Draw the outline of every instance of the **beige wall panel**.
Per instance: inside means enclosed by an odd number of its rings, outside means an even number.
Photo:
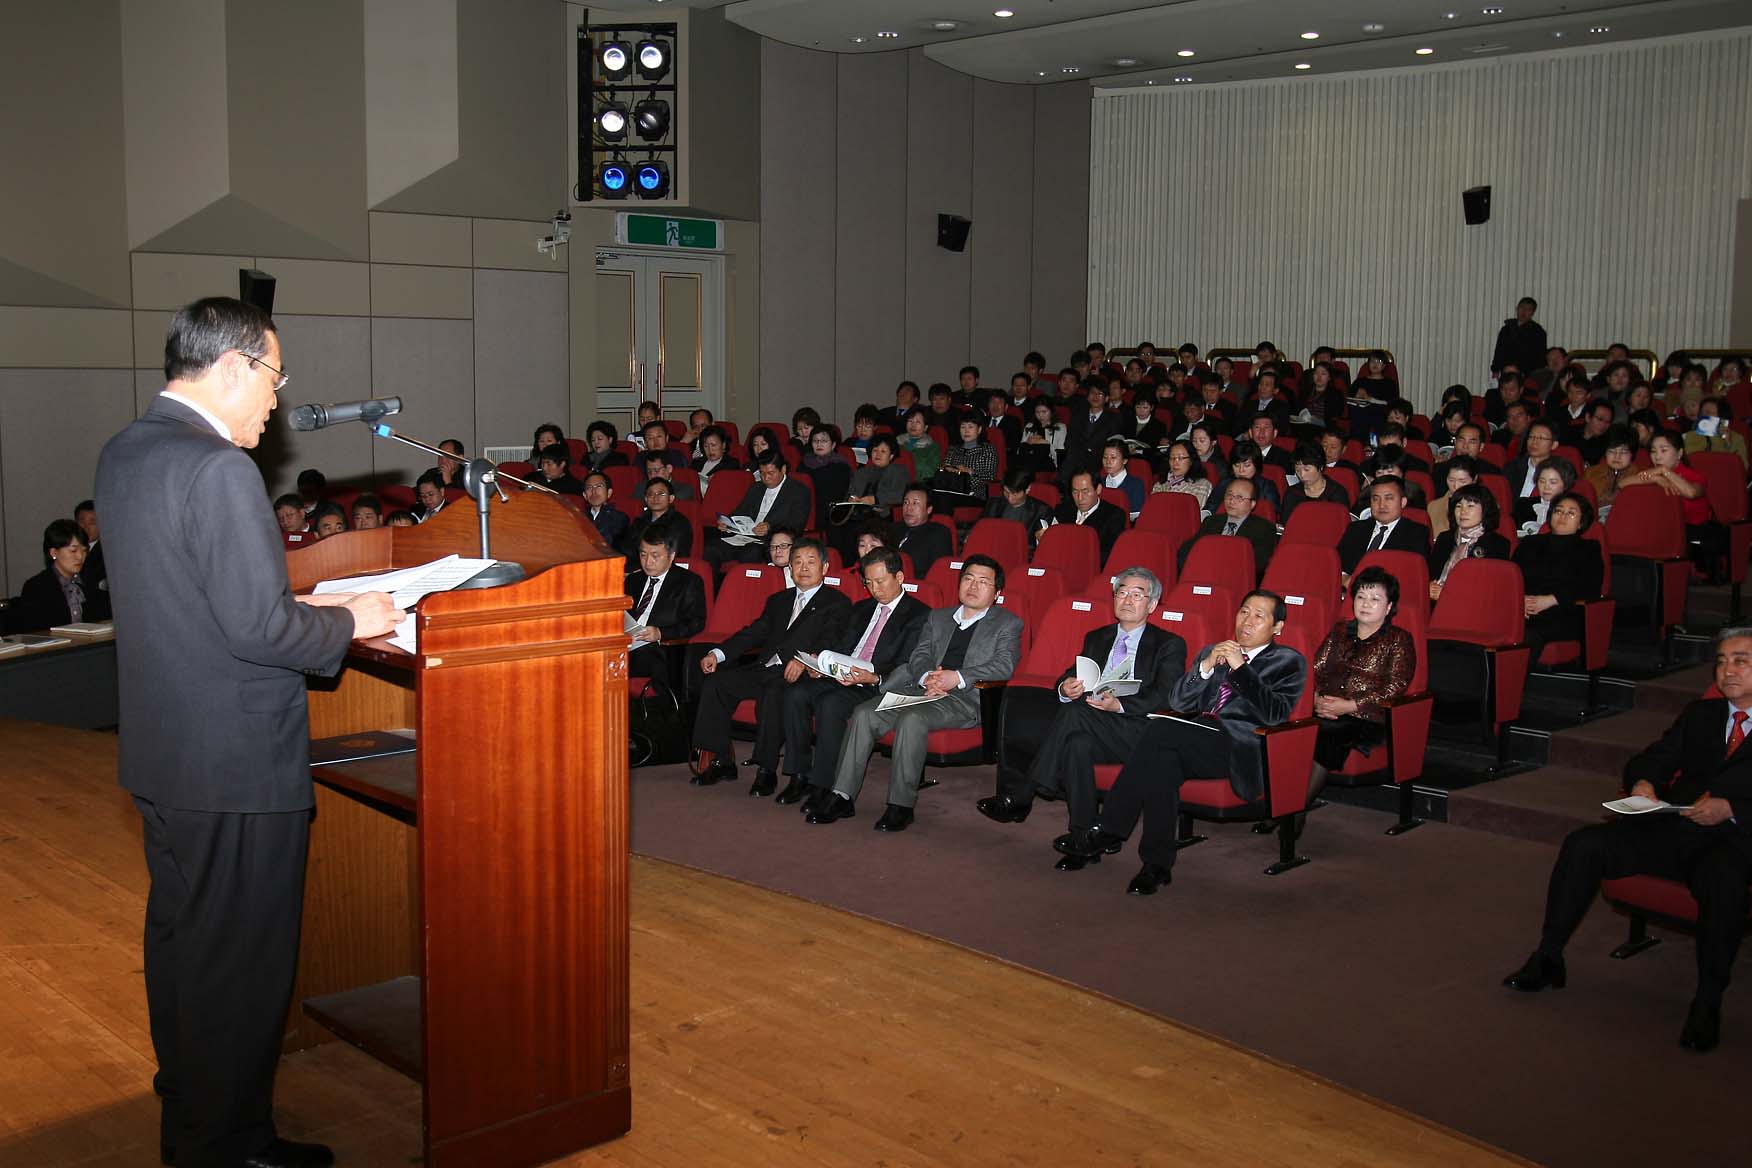
[[[573,219],[572,239],[568,247],[577,251],[578,258],[568,271],[570,353],[569,358],[570,422],[567,433],[581,433],[596,414],[597,392],[597,294],[595,256],[597,247],[611,244],[613,236],[613,212],[578,206],[572,209]]]
[[[126,217],[129,246],[138,248],[226,194],[230,188],[230,130],[227,95],[226,0],[163,0],[157,3],[121,3],[125,130]]]
[[[760,379],[760,348],[761,228],[758,223],[730,220],[725,225],[727,251],[725,269],[725,414],[732,419],[753,418],[757,411]]]
[[[134,371],[134,406],[135,416],[142,415],[153,399],[166,386],[161,366],[157,368],[139,368]]]
[[[698,389],[703,381],[703,344],[704,280],[700,275],[689,273],[660,273],[659,278],[660,375],[663,386]]]
[[[469,318],[473,313],[471,275],[469,269],[371,264],[371,315],[383,317]]]
[[[309,315],[364,316],[371,314],[372,286],[369,264],[359,263],[262,257],[259,266],[276,278],[275,315],[286,313]]]
[[[968,242],[971,271],[969,358],[981,368],[985,385],[1006,388],[1010,375],[1020,370],[1022,356],[1031,349],[1031,254],[1033,238],[1034,103],[1037,87],[1006,84],[976,79],[973,83],[973,149],[970,161],[973,229]]]
[[[209,296],[236,296],[238,292],[238,269],[256,267],[255,258],[242,256],[188,255],[153,253],[135,253],[132,258],[133,278],[133,307],[137,309],[175,310],[198,299]]]
[[[365,85],[368,203],[375,206],[459,159],[460,146],[457,0],[373,0],[364,6]],[[442,262],[427,256],[378,256],[375,225],[372,258],[397,262]]]
[[[123,184],[122,67],[121,27],[117,0],[68,0],[54,4],[8,4],[0,21],[0,181],[0,221],[10,228],[0,234],[0,303],[100,307],[127,307],[127,227],[118,205]]]
[[[369,215],[371,235],[371,260],[381,263],[418,264],[467,267],[472,263],[471,223],[467,219],[449,216],[401,214],[374,212]]]
[[[394,423],[397,429],[432,443],[454,436],[469,450],[476,449],[474,388],[473,325],[470,321],[445,320],[385,319],[380,317],[372,320],[372,397],[401,396],[405,407]],[[378,479],[412,484],[416,475],[433,464],[419,452],[391,443],[378,442],[372,455]]]
[[[166,338],[173,313],[166,311],[137,311],[132,314],[133,350],[129,365],[138,368],[162,367]]]
[[[1090,189],[1090,128],[1092,89],[1086,83],[1072,82],[1040,87],[1036,92],[1034,130],[1034,175],[1030,345],[1045,355],[1049,370],[1065,367],[1072,352],[1087,342],[1088,260]]]
[[[594,276],[596,298],[594,348],[597,388],[630,388],[636,342],[634,332],[636,315],[634,276],[630,271],[598,271]]]
[[[688,198],[692,206],[708,214],[752,220],[760,214],[760,37],[726,19],[722,9],[700,9],[688,13]]]
[[[971,254],[957,253],[936,247],[937,215],[943,212],[969,216],[972,208],[973,79],[927,59],[919,49],[908,52],[906,248],[906,375],[922,384],[938,380],[954,383],[957,369],[969,359]]]
[[[134,365],[129,331],[129,313],[121,310],[0,306],[0,368],[75,368],[128,369]]]
[[[365,424],[351,423],[310,432],[292,432],[288,423],[292,407],[303,403],[349,401],[375,396],[372,381],[371,322],[362,316],[276,314],[285,367],[292,377],[254,455],[272,494],[294,490],[298,472],[309,466],[323,471],[330,483],[369,484],[376,441]]]
[[[910,375],[906,366],[906,104],[908,57],[904,52],[841,56],[838,70],[837,105],[835,285],[835,355],[833,417],[844,427],[862,402],[891,403],[894,385]]]
[[[92,495],[97,455],[108,438],[133,418],[133,374],[127,369],[0,370],[0,498],[3,502],[6,592],[12,594],[42,567],[41,543],[43,528],[55,518],[70,518],[75,504]],[[79,425],[68,425],[69,418],[79,419]]]
[[[559,248],[552,258],[537,251],[536,242],[553,234],[552,221],[535,222],[493,219],[474,219],[473,224],[473,264],[478,268],[518,269],[541,272],[565,272],[568,268],[572,250],[579,245],[575,242]]]
[[[520,442],[542,421],[565,419],[567,403],[567,281],[566,274],[484,270],[475,272],[474,376],[476,433],[482,446]]]

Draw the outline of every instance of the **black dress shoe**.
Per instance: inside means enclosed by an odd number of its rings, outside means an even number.
[[[888,804],[883,814],[874,825],[874,830],[884,832],[897,832],[905,830],[914,820],[914,812],[912,808],[892,804]]]
[[[1693,1000],[1679,1040],[1681,1046],[1701,1053],[1715,1049],[1719,1042],[1720,1020],[1720,1004]]]
[[[1088,856],[1067,854],[1060,857],[1054,865],[1055,870],[1065,872],[1079,871],[1088,865],[1098,863],[1102,854],[1097,850],[1094,854]]]
[[[690,783],[699,786],[711,786],[722,782],[731,781],[737,778],[735,764],[721,758],[713,761],[702,773],[690,777]]]
[[[1104,854],[1117,854],[1122,848],[1125,841],[1122,837],[1096,829],[1075,829],[1054,839],[1053,847],[1062,854],[1088,859]]]
[[[1129,884],[1126,891],[1130,895],[1146,896],[1155,894],[1161,886],[1171,883],[1172,877],[1171,869],[1145,863]]]
[[[1560,989],[1565,987],[1567,978],[1565,963],[1561,957],[1551,958],[1536,949],[1520,968],[1504,978],[1503,985],[1525,992],[1538,992],[1548,987]]]
[[[1001,794],[980,799],[976,804],[977,810],[987,818],[1002,823],[1020,823],[1026,820],[1032,808],[1032,800],[1024,801],[1013,800],[1010,796]]]
[[[314,1143],[305,1143],[276,1139],[265,1148],[241,1162],[241,1168],[328,1168],[334,1164],[335,1160],[331,1149],[325,1145]]]
[[[805,793],[798,810],[805,816],[822,808],[834,793],[831,787],[826,788],[818,787],[813,784],[807,784]]]
[[[792,775],[785,787],[774,799],[776,804],[789,806],[803,800],[810,790],[810,785],[799,776]]]
[[[826,824],[855,816],[855,803],[845,798],[836,791],[829,791],[826,799],[806,815],[806,822],[813,824]]]
[[[772,795],[777,786],[777,777],[775,773],[769,770],[758,770],[757,775],[748,792],[750,796],[762,798]]]

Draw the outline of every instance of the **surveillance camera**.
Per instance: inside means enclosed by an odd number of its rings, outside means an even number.
[[[553,234],[538,241],[537,246],[538,252],[553,259],[557,259],[557,248],[569,242],[571,218],[570,212],[562,208],[551,219]]]

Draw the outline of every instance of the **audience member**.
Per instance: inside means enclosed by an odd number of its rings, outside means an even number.
[[[1212,486],[1190,442],[1177,439],[1169,445],[1161,473],[1151,492],[1177,492],[1191,495],[1201,511],[1206,509]]]
[[[784,460],[776,450],[768,450],[756,460],[757,479],[731,514],[753,520],[751,537],[738,536],[727,520],[721,519],[706,534],[705,557],[715,568],[736,561],[757,563],[764,559],[764,552],[757,542],[765,537],[773,526],[782,525],[801,531],[808,527],[810,521],[809,490],[789,477]]]
[[[86,537],[88,553],[80,574],[82,582],[88,591],[107,591],[107,579],[104,563],[104,554],[100,541],[100,527],[93,499],[85,499],[75,506],[73,518]]]
[[[606,476],[594,471],[590,480],[586,481],[586,502],[595,509],[587,512],[607,540],[606,527],[620,527],[620,532],[612,543],[630,558],[637,554],[639,545],[649,531],[659,526],[672,532],[677,555],[685,557],[694,553],[692,525],[674,507],[673,489],[667,479],[654,479],[645,484],[643,494],[644,511],[629,524],[616,522],[608,513],[619,511],[608,503],[613,488],[597,488],[601,502],[593,504],[592,483],[599,477],[606,486]]]
[[[1520,536],[1525,537],[1533,534],[1543,528],[1552,501],[1572,488],[1577,476],[1575,467],[1565,458],[1553,455],[1545,460],[1535,475],[1535,495],[1514,499],[1513,504],[1513,518]]]
[[[914,478],[921,482],[930,482],[937,473],[943,452],[937,441],[928,431],[929,424],[926,414],[921,410],[914,409],[905,419],[903,431],[897,440],[901,448],[911,454],[914,468]]]
[[[420,523],[427,522],[435,516],[445,507],[447,499],[436,469],[431,469],[421,474],[415,483],[415,492],[420,508],[417,518]]]
[[[1604,569],[1601,546],[1583,536],[1594,522],[1594,508],[1581,494],[1565,493],[1556,498],[1550,512],[1550,530],[1521,539],[1513,557],[1523,576],[1525,623],[1523,641],[1530,647],[1529,668],[1537,664],[1543,648],[1554,641],[1582,641],[1585,623],[1581,601],[1600,598]]]
[[[1688,546],[1698,567],[1718,582],[1722,572],[1721,561],[1726,549],[1726,536],[1721,524],[1715,520],[1713,510],[1707,498],[1705,477],[1686,462],[1681,438],[1676,434],[1662,430],[1649,441],[1650,468],[1621,478],[1619,486],[1654,485],[1681,500]]]
[[[1397,478],[1383,477],[1369,487],[1370,518],[1352,522],[1338,544],[1341,568],[1346,578],[1355,571],[1358,563],[1367,552],[1379,550],[1401,550],[1427,557],[1430,547],[1428,528],[1402,515],[1406,505],[1404,484]]]
[[[848,499],[853,467],[840,453],[832,429],[826,425],[812,429],[807,453],[803,457],[800,469],[812,479],[816,511],[811,525],[819,530],[828,530],[833,505]]]
[[[347,515],[339,504],[325,500],[317,504],[310,514],[311,529],[318,540],[346,532],[347,528]]]
[[[678,677],[672,679],[670,655],[665,651],[664,641],[685,641],[704,630],[706,618],[706,600],[703,581],[691,571],[674,566],[681,549],[677,533],[687,530],[670,522],[645,527],[638,537],[636,551],[639,567],[626,575],[625,594],[633,600],[629,615],[643,627],[633,634],[628,660],[629,676],[649,678],[659,692],[672,692]]]
[[[951,529],[935,522],[932,517],[934,509],[929,490],[920,481],[907,484],[901,506],[902,523],[894,547],[908,554],[920,579],[928,573],[931,565],[941,558],[951,555],[953,551],[954,535]]]
[[[1141,511],[1149,490],[1144,480],[1130,473],[1127,463],[1129,449],[1124,439],[1114,438],[1104,443],[1101,453],[1102,487],[1119,490],[1126,496],[1128,515],[1135,516]]]
[[[1600,519],[1605,519],[1623,481],[1629,476],[1635,474],[1634,457],[1637,441],[1635,433],[1628,425],[1614,425],[1607,435],[1601,460],[1588,468],[1583,478],[1594,491]]]
[[[1443,498],[1444,526],[1428,555],[1430,601],[1439,600],[1450,573],[1461,560],[1469,558],[1510,559],[1510,547],[1507,539],[1497,529],[1500,519],[1499,508],[1494,495],[1480,484],[1470,483],[1456,487]]]
[[[1264,461],[1262,453],[1252,439],[1245,438],[1235,441],[1228,456],[1228,471],[1213,493],[1213,500],[1221,500],[1230,481],[1243,480],[1251,482],[1255,488],[1254,499],[1268,503],[1275,510],[1281,506],[1281,500],[1275,483],[1263,473]]]
[[[640,433],[643,439],[642,448],[647,455],[661,454],[672,468],[686,468],[689,463],[689,455],[685,449],[671,445],[669,430],[662,420],[654,419],[643,423]]]
[[[308,528],[308,521],[301,498],[297,493],[287,493],[276,498],[273,503],[276,520],[283,535],[289,536],[305,532]]]
[[[1100,561],[1104,564],[1114,544],[1127,525],[1127,514],[1119,508],[1102,499],[1094,476],[1089,470],[1081,470],[1071,475],[1069,498],[1061,502],[1054,514],[1055,523],[1093,527],[1098,537]]]
[[[1548,346],[1545,330],[1533,318],[1537,308],[1537,301],[1529,296],[1519,299],[1513,316],[1505,320],[1497,335],[1491,361],[1491,371],[1498,374],[1511,365],[1524,372],[1543,367]]]
[[[352,510],[352,527],[356,530],[369,530],[378,528],[384,525],[383,510],[382,504],[376,495],[364,492],[355,499]]]
[[[1300,503],[1308,501],[1332,502],[1349,509],[1350,500],[1345,490],[1326,477],[1323,453],[1309,443],[1298,443],[1292,459],[1292,469],[1296,482],[1286,491],[1279,518],[1286,525],[1290,516]]]
[[[1013,466],[1004,476],[1000,494],[987,501],[981,518],[999,518],[1020,522],[1028,532],[1031,549],[1037,541],[1040,531],[1054,523],[1052,509],[1043,501],[1028,494],[1033,478],[1028,470]]]
[[[1416,668],[1416,649],[1411,633],[1392,624],[1400,598],[1399,580],[1378,566],[1371,566],[1356,574],[1350,590],[1354,619],[1335,624],[1318,648],[1313,665],[1315,691],[1314,712],[1318,725],[1308,796],[1310,803],[1321,792],[1331,771],[1342,770],[1352,750],[1369,755],[1386,740],[1386,703],[1407,693]]]
[[[303,510],[308,514],[324,496],[327,488],[326,477],[319,469],[307,468],[299,473],[296,482]]]
[[[629,465],[625,454],[615,449],[618,436],[613,426],[605,421],[598,420],[590,423],[586,433],[588,449],[583,465],[590,470],[600,470],[608,467]]]
[[[385,526],[394,527],[409,527],[414,526],[419,522],[418,518],[412,511],[404,509],[398,509],[389,513],[385,520]]]
[[[1183,571],[1194,545],[1202,538],[1224,536],[1245,538],[1253,547],[1256,580],[1262,578],[1279,538],[1274,525],[1254,513],[1258,498],[1259,479],[1237,478],[1224,483],[1218,508],[1201,523],[1194,536],[1181,545],[1177,557],[1177,570]]]
[[[564,445],[566,440],[562,428],[556,423],[544,423],[536,427],[532,435],[532,441],[528,460],[532,463],[536,462],[542,449],[550,445]],[[608,445],[612,446],[616,437],[613,428],[605,422],[592,422],[589,430],[592,434],[600,428],[608,432]],[[595,450],[595,443],[593,439],[590,444]]]
[[[611,504],[613,493],[612,482],[604,471],[590,471],[579,488],[584,504],[583,512],[609,547],[616,547],[627,534],[631,521],[627,515]],[[636,552],[636,541],[628,545]]]
[[[583,489],[579,481],[570,474],[570,454],[565,444],[551,444],[542,449],[537,456],[534,469],[527,478],[529,482],[546,488],[559,494],[582,495]]]
[[[438,447],[448,453],[437,458],[436,468],[439,472],[442,485],[446,488],[464,489],[463,476],[465,449],[460,440],[455,438],[447,438],[438,443]]]
[[[110,605],[107,593],[99,589],[87,589],[81,574],[87,558],[88,545],[85,533],[74,520],[58,518],[46,526],[42,540],[45,569],[24,581],[18,598],[7,611],[6,626],[12,631],[37,631],[71,623],[106,621],[110,619]]]

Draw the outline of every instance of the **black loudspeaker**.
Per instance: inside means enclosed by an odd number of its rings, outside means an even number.
[[[972,221],[958,215],[939,213],[938,218],[937,242],[939,247],[955,252],[964,252]]]
[[[1491,187],[1487,185],[1471,188],[1462,192],[1464,216],[1466,225],[1479,225],[1487,222],[1490,217],[1490,203]]]
[[[250,268],[239,268],[239,299],[258,307],[264,312],[271,316],[274,302],[276,281],[274,277],[262,270]]]

